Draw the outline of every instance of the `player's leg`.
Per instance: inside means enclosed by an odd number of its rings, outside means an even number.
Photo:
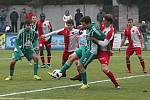
[[[86,46],[81,46],[80,48],[76,49],[75,53],[74,51],[71,55],[69,55],[68,59],[65,63],[61,68],[61,72],[64,73],[67,69],[71,67],[72,63],[76,60],[75,59],[83,57],[82,56],[83,51],[85,47]]]
[[[34,62],[34,79],[37,80],[41,80],[41,77],[38,76],[38,55],[34,53],[32,54],[32,58]]]
[[[134,52],[135,51],[131,48],[127,48],[126,53],[126,62],[127,72],[130,73],[131,73],[131,68],[130,61],[130,57]]]
[[[12,80],[12,78],[14,74],[14,68],[17,61],[21,59],[21,55],[23,54],[17,51],[16,51],[12,53],[12,59],[10,65],[10,75],[6,78],[4,79],[7,80]]]
[[[110,58],[110,54],[107,52],[99,52],[98,55],[98,57],[102,67],[101,68],[104,73],[109,77],[115,86],[115,88],[119,89],[120,88],[119,84],[116,79],[113,73],[110,71],[108,66]]]
[[[78,69],[80,72],[81,77],[83,84],[80,88],[80,89],[84,89],[89,88],[89,84],[88,86],[87,81],[86,69],[83,67],[86,66],[93,60],[95,56],[94,53],[93,53],[89,50],[88,50],[84,53],[85,54],[81,56],[83,57],[80,58],[79,66],[78,64]]]
[[[70,55],[69,52],[64,51],[63,53],[62,60],[62,66],[65,64],[68,59],[69,55]],[[66,70],[62,75],[62,77],[66,77]]]
[[[70,55],[69,55],[68,59],[64,65],[62,66],[60,70],[62,70],[59,72],[63,73],[67,71],[66,70],[70,68],[75,59],[78,57],[75,51],[74,53],[73,53]]]
[[[46,44],[45,47],[46,45],[47,55],[47,66],[50,68],[52,68],[51,64],[50,60],[51,62],[51,44]]]
[[[44,55],[43,49],[44,51],[44,45],[41,45],[39,48],[40,52],[40,56],[42,64],[41,68],[46,68]]]
[[[81,81],[82,81],[80,71],[77,67],[77,75],[74,76],[69,79],[74,81],[76,80]],[[75,64],[76,62],[76,67],[79,63],[79,60],[76,60]],[[85,70],[87,67],[88,66],[84,66]]]
[[[78,48],[75,52],[77,52],[77,54],[79,57],[83,57],[81,56],[84,55],[85,52],[86,54],[87,48],[86,46],[81,46],[79,50]],[[81,77],[80,71],[77,67],[78,74],[73,77],[70,78],[70,80],[77,80],[81,81],[82,80]],[[79,64],[80,61],[78,57],[76,60],[76,65]],[[85,70],[87,67],[88,66],[84,66]]]
[[[41,80],[41,77],[38,76],[38,56],[35,52],[34,50],[30,49],[26,50],[26,52],[25,50],[26,54],[25,56],[28,60],[33,59],[34,63],[34,77],[32,77],[36,80]]]
[[[142,56],[142,52],[141,48],[135,48],[136,55],[137,55],[139,60],[142,67],[143,72],[146,73],[147,73],[147,71],[145,65],[144,58]]]

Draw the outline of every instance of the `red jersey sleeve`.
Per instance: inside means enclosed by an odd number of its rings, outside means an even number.
[[[68,31],[69,30],[65,28],[57,33],[60,35],[65,35]]]

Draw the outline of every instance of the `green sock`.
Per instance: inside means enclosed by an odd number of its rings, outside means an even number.
[[[70,64],[69,65],[67,61],[61,68],[60,70],[62,70],[59,72],[63,73],[72,66]]]
[[[82,73],[81,72],[81,76],[83,84],[87,84],[87,76],[86,72]]]
[[[14,72],[14,65],[10,65],[10,76],[13,76]]]
[[[34,63],[34,75],[37,75],[38,71],[38,63]]]
[[[83,84],[87,84],[87,77],[86,70],[83,68],[81,72],[81,77]]]

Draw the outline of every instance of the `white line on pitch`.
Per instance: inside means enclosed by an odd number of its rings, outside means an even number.
[[[71,85],[62,86],[47,88],[43,89],[35,90],[26,91],[13,93],[4,94],[0,95],[0,97],[10,96],[14,95],[23,94],[29,93],[40,92],[44,91],[53,90],[65,88],[78,86],[82,84],[75,84]],[[141,77],[150,76],[150,74],[143,74],[145,75],[141,75],[131,76],[127,77],[117,78],[117,80],[121,80],[133,78]],[[103,80],[99,81],[89,82],[89,84],[99,83],[106,82],[110,81],[111,80]]]
[[[9,60],[13,58],[11,58],[0,58],[0,60]],[[124,56],[111,56],[114,57],[119,58],[122,57],[126,57]],[[150,56],[142,56],[145,58],[150,58]],[[52,58],[55,58],[59,56],[57,56],[52,56]],[[131,56],[134,57],[138,57],[136,56]],[[23,59],[25,59],[24,56]],[[45,55],[45,57],[46,57],[46,56]]]

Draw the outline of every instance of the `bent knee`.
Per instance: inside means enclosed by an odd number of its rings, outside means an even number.
[[[101,66],[103,67],[101,68],[104,73],[107,73],[109,70],[108,66],[106,64]]]

